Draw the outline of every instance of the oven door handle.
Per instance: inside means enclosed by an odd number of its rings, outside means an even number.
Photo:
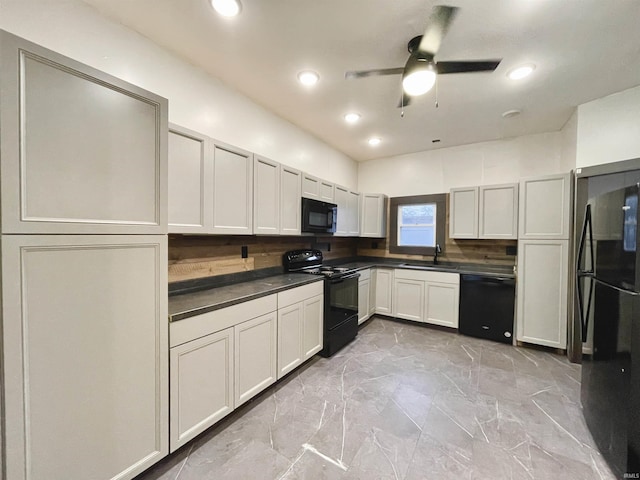
[[[356,272],[357,273],[350,274],[343,276],[335,278],[330,278],[330,283],[332,284],[336,284],[344,282],[346,280],[354,278],[359,278],[360,274]]]

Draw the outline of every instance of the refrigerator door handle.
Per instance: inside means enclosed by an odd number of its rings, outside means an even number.
[[[578,310],[581,323],[582,342],[586,342],[591,307],[595,274],[593,267],[594,254],[592,238],[591,211],[591,205],[587,204],[586,208],[584,221],[580,239],[578,253],[576,261],[576,270],[575,274],[576,288],[578,299]],[[583,257],[585,244],[588,235],[589,239],[589,250],[592,269],[581,270],[580,267]],[[589,290],[587,300],[586,312],[584,310],[584,293],[582,287],[582,278],[588,278],[592,279],[589,285]]]
[[[632,290],[625,289],[618,286],[612,283],[593,277],[593,281],[613,289],[619,292],[633,296],[640,296],[640,292]]]

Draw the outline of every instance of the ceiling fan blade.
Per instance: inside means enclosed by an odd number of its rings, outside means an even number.
[[[427,26],[419,45],[418,51],[433,56],[435,56],[440,47],[442,41],[459,8],[455,7],[441,5],[433,7],[432,12],[427,21]]]
[[[409,106],[411,102],[412,98],[412,97],[407,94],[403,92],[403,94],[399,102],[398,103],[397,108],[401,108]]]
[[[372,70],[358,71],[349,71],[345,73],[345,79],[353,79],[364,78],[372,76],[378,76],[391,75],[402,74],[404,70],[404,67],[397,67],[399,68],[376,69]]]
[[[483,60],[481,61],[447,61],[437,62],[436,65],[437,73],[440,74],[465,73],[484,72],[490,72],[495,70],[502,60]]]

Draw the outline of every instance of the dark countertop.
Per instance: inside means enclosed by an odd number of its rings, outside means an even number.
[[[323,280],[324,277],[306,274],[282,273],[260,278],[246,277],[243,282],[241,274],[233,279],[233,283],[182,294],[176,294],[169,297],[169,321],[173,322],[272,294],[299,286]],[[477,264],[457,264],[445,262],[435,265],[431,262],[379,258],[373,257],[357,257],[324,262],[328,264],[360,270],[371,268],[398,268],[428,271],[436,271],[497,277],[515,278],[514,267]]]
[[[292,274],[286,273],[278,275],[218,287],[191,293],[187,293],[169,297],[169,321],[171,322],[190,317],[269,295],[295,287],[319,281],[323,281],[323,277],[306,274]]]
[[[397,268],[428,271],[435,271],[496,277],[516,278],[513,266],[501,265],[467,264],[444,262],[435,265],[431,262],[404,260],[396,259],[370,258],[368,259],[359,259],[355,261],[350,261],[326,262],[333,264],[357,270],[372,268]]]

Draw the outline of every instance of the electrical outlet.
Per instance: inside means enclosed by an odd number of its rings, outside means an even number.
[[[242,258],[248,258],[248,246],[242,246],[241,249],[241,254]]]

